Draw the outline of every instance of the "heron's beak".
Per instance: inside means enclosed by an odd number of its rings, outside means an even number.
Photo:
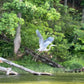
[[[58,46],[56,45],[50,45],[53,46]]]

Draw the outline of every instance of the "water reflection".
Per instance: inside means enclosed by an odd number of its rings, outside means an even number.
[[[0,75],[0,84],[4,83],[5,84],[84,84],[84,74],[82,73],[78,74],[74,73],[65,73],[67,74],[63,73],[56,73],[55,75],[51,76],[38,76],[30,74],[23,74],[16,76],[14,76],[10,75],[12,76]]]

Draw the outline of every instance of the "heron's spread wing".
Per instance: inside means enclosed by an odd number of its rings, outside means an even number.
[[[51,43],[54,41],[54,37],[48,37],[44,42],[44,46],[45,48]]]
[[[39,30],[36,30],[36,32],[37,36],[41,39],[43,39],[42,35],[40,34]]]
[[[40,30],[36,30],[36,33],[39,38],[39,46],[42,47],[43,47],[43,38],[39,31]]]

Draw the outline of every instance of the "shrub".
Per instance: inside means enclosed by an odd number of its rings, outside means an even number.
[[[78,63],[73,63],[70,65],[70,69],[81,69],[82,67],[82,65]]]

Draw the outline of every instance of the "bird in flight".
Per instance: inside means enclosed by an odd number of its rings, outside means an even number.
[[[49,51],[52,46],[57,46],[55,45],[50,45],[48,50],[47,48],[49,44],[50,44],[54,41],[54,37],[48,37],[45,41],[43,38],[39,31],[40,30],[36,30],[36,33],[39,38],[39,46],[40,48],[36,50],[41,51]]]

